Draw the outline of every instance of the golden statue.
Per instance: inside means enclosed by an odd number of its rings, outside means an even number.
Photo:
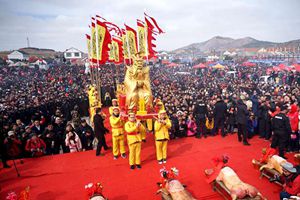
[[[133,62],[132,66],[127,66],[127,69],[124,82],[125,88],[126,99],[126,103],[128,107],[128,109],[133,109],[135,106],[139,111],[140,109],[141,104],[140,102],[144,103],[142,110],[143,109],[150,107],[152,108],[152,102],[153,98],[151,90],[150,82],[150,78],[149,71],[150,71],[149,66],[144,67],[144,61],[139,52],[135,55],[131,57],[133,57]]]

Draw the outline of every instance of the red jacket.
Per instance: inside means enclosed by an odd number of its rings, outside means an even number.
[[[33,150],[40,149],[45,149],[46,147],[46,145],[43,140],[37,137],[36,139],[30,139],[27,141],[26,148],[27,151],[31,151],[33,148]]]
[[[294,180],[294,181],[284,186],[285,191],[292,195],[298,195],[296,194],[300,193],[300,175],[298,175]]]
[[[293,132],[299,131],[298,130],[299,118],[298,114],[299,116],[299,114],[298,110],[297,105],[293,104],[291,105],[291,109],[289,113],[288,112],[288,116],[289,118],[292,131]]]
[[[22,144],[20,140],[16,139],[10,140],[7,138],[4,140],[4,144],[6,145],[7,150],[7,154],[12,157],[16,157],[20,155],[21,151],[20,149],[20,145]]]

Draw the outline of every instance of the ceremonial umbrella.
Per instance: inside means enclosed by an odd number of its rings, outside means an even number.
[[[194,66],[193,65],[193,69],[203,69],[208,67],[202,63],[199,64]]]
[[[293,64],[292,67],[293,68],[297,71],[300,72],[300,64]]]
[[[217,69],[224,69],[226,67],[222,65],[218,63],[218,64],[213,66],[212,68]]]

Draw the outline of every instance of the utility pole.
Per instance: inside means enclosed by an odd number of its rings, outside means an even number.
[[[27,46],[29,49],[30,46],[29,37],[27,37]]]

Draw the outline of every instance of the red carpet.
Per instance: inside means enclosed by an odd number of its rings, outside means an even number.
[[[99,181],[103,183],[105,196],[111,200],[160,199],[160,196],[156,195],[157,188],[156,183],[160,178],[159,169],[163,167],[156,162],[154,143],[152,134],[147,136],[147,143],[142,145],[142,169],[130,171],[127,159],[122,159],[114,160],[111,151],[105,152],[105,157],[96,157],[94,151],[43,157],[34,159],[27,159],[24,164],[17,163],[21,176],[17,178],[14,168],[8,169],[2,169],[0,172],[1,177],[0,182],[1,190],[0,199],[5,199],[5,195],[11,191],[15,191],[19,192],[29,184],[31,187],[31,196],[33,200],[83,200],[85,194],[84,185],[90,182]],[[179,178],[182,183],[186,184],[188,189],[196,199],[222,199],[219,194],[214,192],[205,180],[204,169],[211,167],[211,158],[225,153],[230,156],[229,165],[235,170],[242,180],[257,187],[265,197],[272,200],[277,199],[280,190],[279,186],[268,182],[265,178],[259,180],[259,172],[253,168],[251,162],[252,158],[259,158],[261,154],[261,149],[270,143],[256,138],[250,140],[251,146],[244,146],[238,142],[236,134],[224,138],[218,137],[210,137],[206,139],[186,138],[174,140],[170,141],[168,148],[168,161],[165,167],[169,168],[174,166],[179,169]],[[111,135],[107,135],[108,144],[111,146]]]

